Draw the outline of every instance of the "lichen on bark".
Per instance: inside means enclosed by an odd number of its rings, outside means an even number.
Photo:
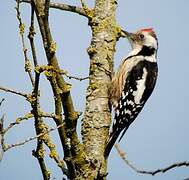
[[[92,34],[92,38],[91,43],[88,49],[88,53],[90,58],[89,85],[87,89],[86,100],[86,108],[82,122],[82,138],[87,158],[91,165],[87,169],[91,172],[87,179],[106,179],[107,171],[107,161],[104,156],[104,152],[106,145],[107,140],[109,136],[109,129],[111,122],[111,115],[109,106],[108,95],[108,90],[112,72],[113,72],[113,60],[115,49],[116,42],[117,38],[117,26],[115,16],[116,4],[116,0],[97,0],[93,11],[93,18],[90,17],[89,24],[91,26]]]

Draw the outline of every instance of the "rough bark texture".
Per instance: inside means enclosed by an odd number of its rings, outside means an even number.
[[[88,49],[88,53],[90,57],[90,68],[89,77],[90,79],[86,97],[86,109],[82,123],[82,133],[84,148],[88,160],[90,164],[83,174],[89,179],[106,179],[107,171],[107,164],[106,160],[104,156],[104,152],[107,140],[109,136],[109,129],[111,122],[111,115],[108,100],[108,89],[111,78],[111,74],[113,69],[113,58],[115,50],[116,39],[118,32],[115,18],[116,0],[96,0],[95,7],[93,13],[93,17],[90,19],[89,24],[92,30],[92,38],[91,43]]]

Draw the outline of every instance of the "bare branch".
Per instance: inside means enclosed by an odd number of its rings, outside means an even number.
[[[8,131],[13,127],[16,125],[20,124],[21,121],[26,120],[27,120],[34,117],[35,116],[31,113],[26,113],[28,114],[24,114],[26,115],[22,117],[18,117],[15,122],[10,123],[7,128],[3,129],[2,131],[4,134]],[[56,115],[52,113],[51,114],[44,112],[40,112],[39,117],[48,118],[57,119],[60,118]]]
[[[32,151],[32,155],[37,158],[38,162],[40,166],[41,171],[43,176],[43,180],[49,180],[50,178],[50,174],[51,174],[49,170],[48,171],[44,160],[44,154],[45,150],[43,144],[43,142],[38,140],[37,141],[37,146],[36,151],[34,150]]]
[[[93,10],[89,8],[88,7],[84,1],[85,0],[80,0],[84,13],[85,12],[86,16],[86,18],[87,16],[90,21],[93,16]]]
[[[155,175],[159,173],[164,173],[174,168],[178,167],[187,166],[185,167],[189,166],[189,162],[187,161],[180,162],[174,163],[164,168],[162,168],[152,171],[141,170],[132,165],[126,158],[125,155],[125,153],[121,150],[120,149],[118,145],[119,144],[115,144],[115,147],[119,155],[128,166],[136,172],[142,174],[146,174],[154,176]]]
[[[35,31],[34,24],[34,5],[31,1],[31,21],[29,31],[28,37],[30,42],[30,45],[32,52],[33,61],[35,68],[38,66],[38,62],[37,58],[35,45],[34,40]],[[38,89],[39,87],[40,73],[39,73],[35,71],[35,79],[33,93],[35,96],[37,100],[38,93],[39,95]]]
[[[0,102],[0,107],[2,104],[4,100],[5,102],[5,99],[3,97],[2,100]]]
[[[3,115],[0,119],[0,162],[2,160],[4,152],[3,150],[4,148],[4,131],[3,133],[4,127],[4,120],[5,114],[3,114]],[[3,98],[0,102],[0,107],[5,99]]]
[[[63,74],[70,79],[73,79],[81,81],[88,79],[89,79],[88,75],[87,77],[80,77],[72,76],[67,74]]]
[[[4,120],[4,116],[6,115],[3,115],[0,119],[0,162],[2,160],[4,152],[4,135],[3,130]]]
[[[37,66],[35,69],[36,73],[40,73],[39,74],[43,72],[54,72],[60,75],[63,75],[70,79],[73,79],[81,81],[88,79],[89,79],[88,75],[87,77],[80,77],[69,75],[68,72],[62,69],[58,70],[56,69],[52,66],[46,65],[48,66],[42,65],[41,66]]]
[[[13,127],[18,124],[20,124],[20,122],[24,120],[28,120],[29,118],[33,118],[34,117],[33,114],[29,113],[28,113],[23,117],[21,117],[17,118],[15,122],[9,124],[7,128],[3,129],[3,132],[4,134]]]
[[[60,125],[54,128],[49,129],[49,130],[39,134],[33,137],[31,137],[23,141],[16,143],[8,145],[5,146],[4,151],[4,152],[12,148],[23,145],[27,143],[43,136],[46,134],[47,134],[63,126],[63,124]]]
[[[31,66],[30,61],[27,54],[27,48],[26,48],[24,35],[25,27],[24,23],[22,21],[20,14],[20,9],[19,11],[20,6],[20,2],[21,1],[17,0],[17,5],[16,10],[17,14],[17,18],[19,22],[20,36],[21,36],[22,44],[23,51],[25,60],[25,70],[28,74],[31,82],[33,87],[34,85],[34,81],[31,70]]]
[[[54,8],[57,9],[71,12],[76,13],[85,17],[87,17],[87,15],[83,9],[83,8],[78,7],[74,6],[61,3],[55,3],[51,2],[50,4],[50,8]],[[28,3],[32,3],[31,2],[30,0],[20,0],[20,2]]]
[[[14,90],[0,86],[0,90],[10,93],[14,94],[27,98],[28,96],[28,94],[16,91],[17,90]]]
[[[84,10],[85,8],[86,6],[87,8],[86,2],[85,4],[84,0],[80,0],[81,4]]]
[[[36,67],[38,64],[36,53],[36,50],[34,42],[35,29],[34,26],[34,10],[33,3],[31,3],[31,23],[30,25],[28,37],[30,41],[30,44],[32,52],[34,66]]]

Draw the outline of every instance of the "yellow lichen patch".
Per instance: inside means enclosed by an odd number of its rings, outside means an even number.
[[[76,111],[78,112],[75,112],[78,119],[80,115],[81,117],[82,113],[82,112]]]
[[[56,42],[51,42],[50,47],[50,53],[55,53],[56,52],[56,48],[57,48]]]
[[[122,31],[120,26],[116,26],[116,33],[117,37],[120,37]]]
[[[58,94],[67,93],[69,93],[72,87],[72,84],[68,83],[66,83],[63,87],[62,86],[60,90],[60,88],[56,89],[58,90]]]
[[[19,118],[18,119],[17,117],[16,122],[18,125],[21,121],[21,119]]]
[[[27,72],[31,71],[32,67],[32,66],[29,59],[28,58],[25,62],[25,71]]]
[[[44,115],[44,114],[40,108],[38,108],[38,116],[41,117]]]
[[[94,10],[92,9],[87,8],[89,7],[84,6],[84,8],[83,8],[86,14],[89,19],[92,19],[94,15]]]
[[[96,22],[96,20],[94,19],[92,19],[91,22],[93,26],[92,25],[93,30],[93,34],[94,33],[102,32],[108,29],[110,25],[110,21],[107,19],[102,20],[98,25],[97,27]]]
[[[33,114],[32,113],[28,113],[23,117],[26,119],[32,118],[33,116]]]
[[[43,146],[42,148],[40,148],[37,152],[39,158],[44,158],[45,154],[45,150]]]
[[[24,117],[18,118],[16,120],[17,125],[18,124],[23,120],[28,120],[28,119],[33,117],[33,114],[31,113],[26,114]]]
[[[46,142],[47,146],[51,149],[54,149],[55,147],[55,146],[48,137],[48,141]],[[46,139],[47,139],[47,138],[46,137]]]
[[[45,72],[44,73],[47,78],[52,77],[53,76],[52,72],[45,70]]]
[[[39,138],[42,139],[46,144],[50,144],[49,141],[49,135],[48,134],[44,132],[45,134]]]
[[[49,177],[50,180],[51,172],[49,170],[46,170],[46,176]]]
[[[25,24],[24,23],[20,23],[19,27],[20,33],[20,34],[24,34],[25,28]]]
[[[40,73],[44,71],[46,67],[45,65],[41,65],[40,67],[39,65],[35,67],[34,71],[39,74]]]
[[[62,70],[63,69],[59,70],[59,73],[63,75],[68,75],[68,71]]]
[[[72,85],[68,83],[67,83],[63,90],[63,94],[64,93],[70,92]]]
[[[90,85],[89,88],[94,91],[94,90],[98,88],[98,85],[95,83],[94,83]]]
[[[56,114],[54,115],[54,119],[59,120],[61,119],[61,116]]]
[[[94,10],[87,7],[87,5],[83,2],[85,1],[81,0],[82,7],[85,13],[89,19],[93,17],[94,15]]]
[[[55,66],[49,65],[45,66],[45,68],[44,66],[45,70],[50,71],[50,70],[54,71],[57,70],[53,67]]]
[[[50,151],[49,157],[53,159],[57,157],[57,153],[55,149],[54,149]]]
[[[28,94],[27,97],[27,101],[28,101],[32,104],[36,101],[36,97],[31,94]]]
[[[62,168],[63,166],[64,168],[64,162],[62,161],[60,161],[57,165]]]
[[[85,154],[83,148],[83,146],[82,145],[78,145],[77,148],[77,152],[80,152],[78,153],[77,153],[74,159],[75,164],[80,167],[82,167],[85,163],[86,165],[86,159]]]
[[[70,120],[77,120],[81,114],[81,112],[78,112],[76,111],[72,113],[69,113]]]

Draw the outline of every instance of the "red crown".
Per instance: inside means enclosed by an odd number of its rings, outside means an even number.
[[[144,28],[146,29],[142,29],[139,31],[149,32],[153,32],[153,28]]]

